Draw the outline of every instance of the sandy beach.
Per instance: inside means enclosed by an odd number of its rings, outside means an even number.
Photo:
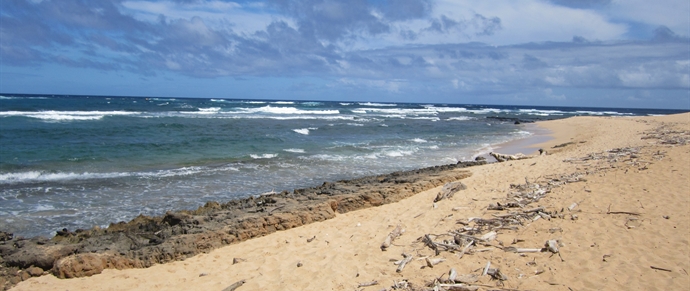
[[[470,176],[460,180],[466,187],[448,198],[434,202],[442,186],[425,191],[395,203],[339,214],[334,218],[240,242],[183,260],[140,269],[106,269],[101,274],[73,279],[59,279],[51,274],[31,278],[16,285],[11,290],[222,290],[244,280],[236,290],[392,290],[428,290],[450,288],[459,290],[541,290],[687,290],[690,286],[690,144],[690,113],[676,115],[648,117],[578,117],[537,123],[539,127],[550,131],[552,139],[529,148],[544,148],[548,153],[530,158],[453,170],[471,172]],[[399,226],[405,231],[384,251],[380,248],[386,237]],[[464,283],[447,281],[452,268],[460,275],[472,275]],[[395,263],[406,257],[411,258],[399,273]],[[488,221],[501,217],[500,226]],[[525,249],[540,249],[534,253]]]

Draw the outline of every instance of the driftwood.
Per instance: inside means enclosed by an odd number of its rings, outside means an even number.
[[[398,265],[398,267],[395,271],[399,273],[403,270],[407,263],[408,263],[413,259],[413,255],[402,254],[404,258]]]
[[[652,269],[664,271],[668,272],[672,272],[672,270],[658,267],[652,266],[650,266]]]
[[[235,257],[237,258],[233,258],[233,265],[236,264],[243,262],[244,262],[248,261],[246,259]]]
[[[482,273],[482,277],[483,276],[487,275],[489,269],[491,265],[491,263],[492,262],[488,261]]]
[[[475,291],[479,289],[479,286],[470,286],[463,284],[440,284],[437,286],[444,288],[449,291]]]
[[[522,253],[533,253],[542,252],[542,249],[540,248],[521,248],[511,247],[507,247],[503,250],[507,252]]]
[[[607,209],[607,213],[605,214],[625,214],[637,216],[640,216],[641,214],[636,212],[618,211],[610,211],[611,205],[609,205]]]
[[[490,210],[504,210],[508,208],[519,208],[523,207],[523,205],[519,203],[515,202],[509,202],[501,204],[502,203],[498,202],[495,204],[490,204],[487,209]]]
[[[359,283],[358,288],[367,287],[371,286],[378,285],[378,281],[374,280],[374,281]]]
[[[559,243],[555,240],[549,240],[545,242],[545,249],[553,253],[559,253],[558,244]]]
[[[501,273],[500,269],[495,269],[489,268],[486,272],[486,274],[490,275],[493,278],[497,280],[503,281],[508,280],[508,277]]]
[[[451,268],[449,272],[449,279],[448,277],[449,282],[455,282],[455,280],[457,276],[458,275],[456,270],[453,268]]]
[[[490,155],[495,158],[498,162],[503,162],[511,160],[519,160],[531,158],[532,157],[526,156],[524,154],[520,153],[514,155],[510,155],[497,153],[491,152]]]
[[[462,182],[458,181],[454,182],[446,183],[441,190],[437,195],[433,202],[437,202],[446,198],[450,198],[456,193],[467,188]]]
[[[432,268],[436,265],[446,260],[442,258],[432,259],[431,259],[427,257],[426,256],[425,261],[427,266],[431,268]]]
[[[496,238],[497,234],[495,231],[491,231],[491,232],[484,234],[480,239],[488,242],[494,240]]]
[[[575,202],[571,204],[568,208],[569,211],[571,211],[579,205]]]
[[[236,282],[222,290],[223,291],[233,291],[242,286],[246,281],[247,280],[243,280]]]
[[[460,257],[461,259],[468,250],[474,243],[474,241],[470,241],[461,251],[458,255],[459,259]]]
[[[457,283],[465,283],[469,284],[477,282],[479,280],[479,276],[478,276],[475,274],[464,274],[466,275],[461,275],[456,277],[454,280]]]
[[[389,248],[394,240],[405,232],[401,225],[397,225],[395,229],[390,233],[387,235],[384,241],[380,247],[382,251],[386,251],[387,248]]]

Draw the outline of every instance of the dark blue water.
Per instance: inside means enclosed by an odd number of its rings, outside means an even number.
[[[167,210],[194,209],[208,201],[223,201],[257,194],[319,185],[323,182],[450,163],[470,159],[489,150],[491,145],[531,135],[511,119],[550,119],[581,115],[600,115],[623,116],[675,113],[658,110],[457,105],[441,104],[390,104],[359,102],[254,101],[248,100],[41,96],[6,96],[0,97],[0,229],[22,235],[50,235],[57,229],[87,228],[130,219],[140,214],[159,215]]]

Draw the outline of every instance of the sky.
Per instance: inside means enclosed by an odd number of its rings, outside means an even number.
[[[437,103],[690,109],[690,1],[686,0],[337,0],[269,0],[265,1],[177,0],[1,0],[0,5],[0,93],[96,95],[254,99],[360,101]]]

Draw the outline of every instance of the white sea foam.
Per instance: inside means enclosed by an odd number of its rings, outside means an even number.
[[[239,108],[244,113],[258,113],[281,114],[316,114],[325,115],[337,114],[341,113],[337,110],[303,110],[292,107],[277,107],[265,106],[258,108]]]
[[[563,115],[566,113],[565,112],[558,110],[548,110],[528,109],[519,109],[518,111],[522,114],[535,115],[540,116]]]
[[[339,162],[347,159],[347,157],[341,155],[325,154],[316,154],[318,155],[313,155],[306,157],[300,157],[300,159],[312,160],[331,161]]]
[[[343,106],[348,106],[352,104],[353,103],[338,103]]]
[[[291,148],[287,148],[289,149],[283,149],[283,151],[295,153],[305,153],[305,150],[303,149]]]
[[[295,102],[289,101],[276,101],[271,103],[275,104],[279,104],[284,105],[295,104]]]
[[[308,130],[310,129],[304,128],[302,129],[293,129],[294,132],[305,135],[308,135],[310,131]]]
[[[596,116],[605,115],[634,115],[631,113],[621,113],[613,111],[604,111],[600,112],[594,111],[577,111],[575,112],[579,114],[598,115]]]
[[[277,154],[264,154],[260,155],[250,154],[250,157],[254,159],[268,159],[273,158],[277,156]]]
[[[518,131],[514,133],[515,135],[522,136],[529,136],[533,135],[533,133],[526,131]]]
[[[48,97],[20,97],[4,96],[0,96],[0,100],[4,100],[19,99],[48,99]]]
[[[426,143],[429,141],[420,138],[416,138],[412,140],[413,142],[420,143]]]
[[[485,108],[487,109],[469,110],[468,108],[467,112],[473,113],[476,114],[480,114],[497,113],[506,112],[510,112],[510,110],[504,110],[492,108]]]
[[[390,157],[399,157],[408,156],[413,154],[416,152],[413,150],[406,150],[397,149],[397,150],[384,151],[384,155]]]
[[[424,107],[429,110],[433,110],[437,112],[441,112],[445,113],[452,112],[465,112],[469,111],[465,108],[461,107],[438,107],[431,105],[426,105],[422,107]]]
[[[377,113],[384,114],[407,115],[435,115],[439,113],[435,110],[427,108],[413,108],[409,109],[399,108],[359,108],[351,111],[357,113]]]
[[[294,129],[293,130],[294,132],[305,135],[309,135],[311,129],[312,130],[316,130],[319,128],[309,127],[311,128]]]
[[[81,173],[76,173],[72,172],[66,173],[61,172],[55,173],[47,173],[39,171],[27,171],[29,172],[8,173],[0,174],[0,184],[8,184],[27,183],[36,182],[59,181],[79,180],[96,179],[116,178],[130,176],[130,173],[91,173],[87,172]]]
[[[381,103],[363,102],[365,103],[360,102],[359,105],[364,106],[382,107],[394,107],[398,105],[396,104],[385,103]]]
[[[106,116],[138,115],[141,112],[113,111],[39,111],[35,112],[25,111],[6,111],[4,112],[0,112],[0,117],[5,116],[20,116],[54,121],[95,120],[99,120]]]
[[[456,117],[451,117],[446,119],[446,121],[462,121],[473,120],[476,118],[465,116],[460,116]]]
[[[208,108],[198,108],[199,112],[205,114],[213,114],[218,112],[222,109],[219,107],[212,107]]]
[[[187,176],[196,174],[208,171],[208,168],[204,167],[200,167],[184,167],[176,169],[164,170],[153,172],[140,173],[139,175],[143,177],[150,178],[168,177]]]

